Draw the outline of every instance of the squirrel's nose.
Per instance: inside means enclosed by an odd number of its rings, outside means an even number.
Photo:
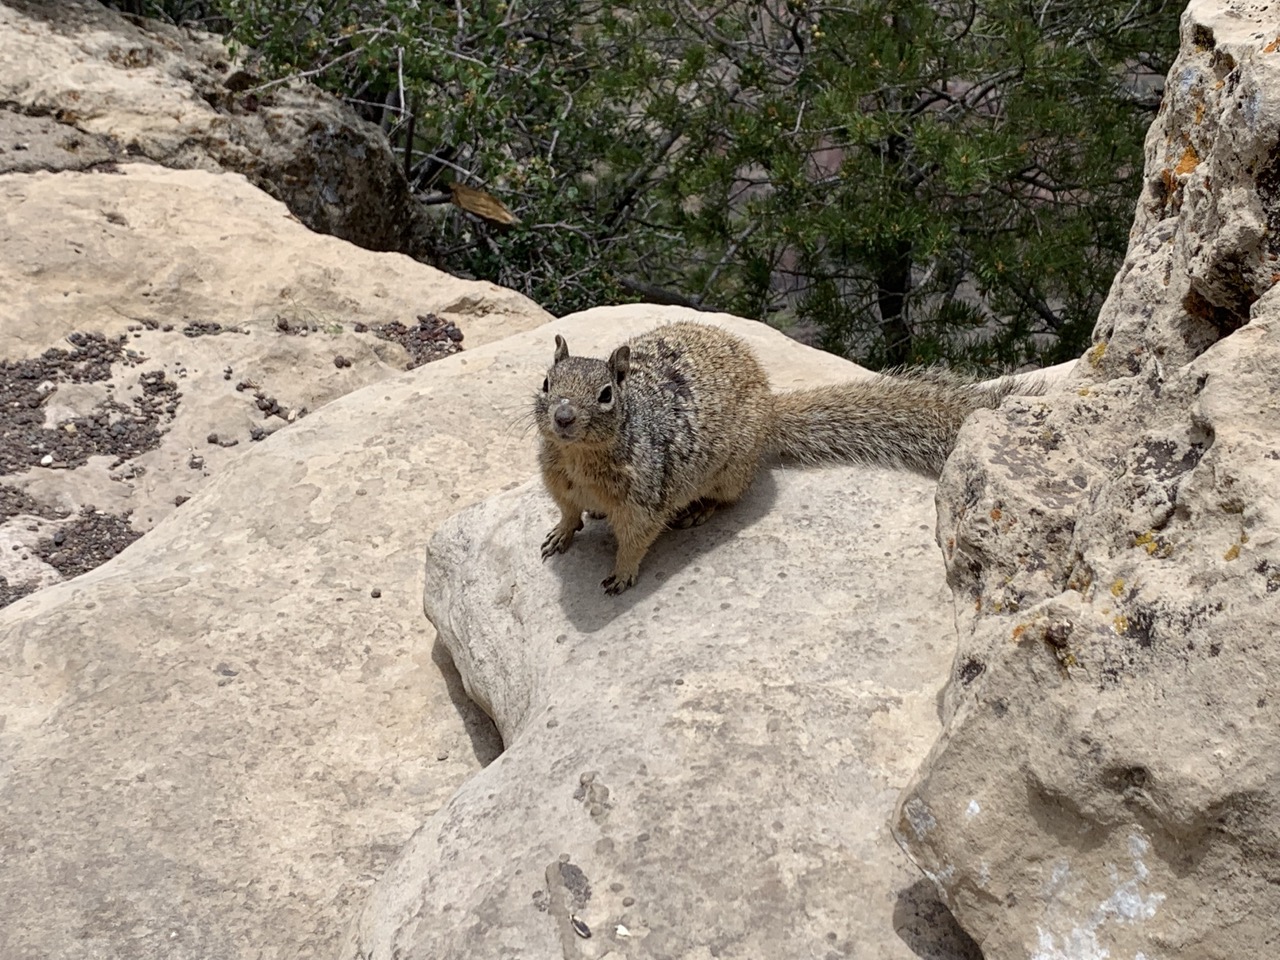
[[[554,413],[554,419],[555,423],[558,427],[565,428],[569,427],[576,421],[577,417],[576,412],[571,405],[566,402],[562,402],[556,409]]]

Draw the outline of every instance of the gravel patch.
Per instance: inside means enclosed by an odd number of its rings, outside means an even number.
[[[93,506],[85,506],[77,519],[57,529],[51,537],[39,541],[33,549],[34,553],[65,576],[71,578],[94,568],[111,559],[142,535],[130,527],[128,514],[120,516],[98,512]]]
[[[370,328],[378,338],[400,344],[410,354],[410,361],[405,369],[412,369],[461,351],[463,334],[451,321],[447,321],[433,314],[417,316],[417,323],[411,327],[396,321]],[[364,324],[356,324],[356,332],[363,332]]]
[[[13,474],[34,466],[69,468],[83,465],[91,455],[114,455],[117,465],[159,445],[162,425],[174,417],[181,396],[174,381],[168,380],[162,371],[143,373],[138,380],[142,393],[130,406],[112,399],[102,402],[87,416],[72,417],[51,427],[45,425],[44,405],[56,394],[59,384],[108,381],[114,363],[135,367],[147,359],[125,346],[127,337],[109,339],[100,334],[76,334],[67,338],[73,349],[52,348],[37,358],[22,360],[0,360],[0,475]]]

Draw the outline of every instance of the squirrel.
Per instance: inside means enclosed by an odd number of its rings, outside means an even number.
[[[701,525],[721,506],[731,505],[743,495],[766,457],[777,456],[804,464],[843,462],[890,466],[938,476],[963,422],[974,409],[997,406],[1004,397],[1016,392],[1039,393],[1042,387],[1010,378],[982,385],[936,370],[778,393],[771,391],[766,373],[745,340],[717,326],[682,320],[655,329],[622,343],[606,360],[571,355],[564,337],[556,335],[554,360],[534,401],[534,420],[541,439],[539,459],[544,484],[562,513],[540,547],[543,560],[567,550],[583,525],[582,512],[607,519],[617,539],[615,566],[602,585],[608,594],[619,594],[635,583],[643,557],[665,527]]]

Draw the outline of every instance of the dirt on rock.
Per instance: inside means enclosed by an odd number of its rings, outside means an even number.
[[[84,573],[112,558],[142,535],[131,528],[127,514],[120,516],[100,512],[90,505],[82,508],[77,519],[55,531],[52,536],[37,543],[35,551],[40,558],[68,578]]]
[[[109,398],[102,401],[87,416],[73,416],[52,424],[47,423],[45,407],[62,385],[109,381],[114,362],[133,368],[147,359],[124,345],[126,337],[110,339],[100,334],[74,334],[68,337],[72,350],[52,348],[37,358],[26,360],[0,360],[0,475],[12,474],[31,467],[72,468],[82,465],[93,455],[114,455],[118,464],[158,445],[163,424],[174,416],[181,395],[161,370],[140,375],[141,395],[130,406]]]
[[[35,500],[19,488],[4,484],[0,484],[0,520],[20,515],[29,515],[53,519],[67,515]]]
[[[372,327],[372,331],[378,338],[400,344],[410,354],[410,362],[405,369],[413,369],[427,363],[461,351],[463,332],[453,323],[430,313],[417,316],[417,324],[408,327],[397,321]],[[361,332],[359,324],[355,332]]]
[[[64,344],[27,359],[0,359],[0,482],[0,506],[0,527],[18,518],[4,549],[13,549],[13,562],[0,575],[0,608],[40,588],[57,574],[71,578],[106,562],[143,534],[130,520],[133,511],[78,505],[78,513],[58,509],[43,500],[37,479],[47,471],[76,471],[95,457],[109,457],[110,480],[135,482],[149,470],[137,458],[160,447],[183,407],[180,384],[190,390],[185,362],[170,362],[171,370],[157,369],[153,351],[167,357],[169,348],[153,338],[159,335],[192,339],[250,332],[216,322],[185,318],[183,323],[162,323],[143,319],[119,335],[79,332],[66,336]],[[426,311],[414,323],[354,324],[354,332],[401,345],[408,355],[407,370],[461,351],[463,334],[453,322]],[[254,379],[240,379],[229,387],[246,398],[261,419],[238,438],[217,432],[200,434],[214,448],[236,447],[242,440],[257,441],[307,415],[309,408],[280,400]],[[273,327],[275,337],[335,336],[335,329],[280,318]],[[196,474],[208,475],[207,453],[193,449],[182,460]],[[235,380],[232,365],[220,366],[219,383]],[[339,354],[333,365],[340,370],[352,366],[352,360]],[[188,496],[180,493],[172,502],[179,506]]]

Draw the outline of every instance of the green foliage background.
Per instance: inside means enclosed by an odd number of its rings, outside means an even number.
[[[644,0],[629,4],[397,0],[210,0],[201,6],[242,46],[256,51],[266,79],[304,73],[385,125],[417,189],[431,195],[452,179],[490,192],[520,217],[520,225],[502,229],[446,207],[433,238],[441,267],[518,288],[557,314],[605,302],[656,297],[816,328],[824,346],[874,366],[941,361],[977,369],[1056,361],[1080,354],[1125,248],[1142,167],[1142,141],[1177,43],[1178,8],[1165,0],[857,0],[853,2]]]

